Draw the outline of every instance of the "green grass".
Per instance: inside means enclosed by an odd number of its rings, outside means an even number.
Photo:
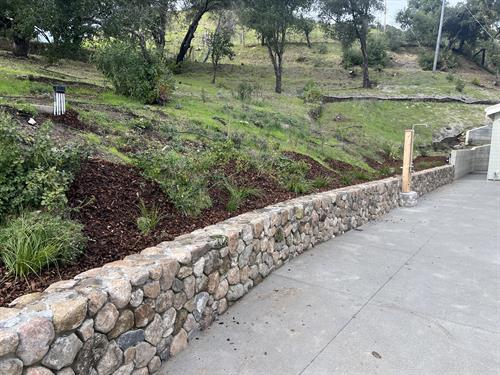
[[[22,213],[19,217],[6,222],[0,230],[0,256],[9,273],[16,277],[23,278],[32,273],[37,274],[44,268],[52,265],[72,261],[79,254],[86,240],[81,233],[82,225],[47,213],[38,212]]]
[[[129,163],[133,155],[118,151],[130,142],[176,149],[180,147],[190,148],[231,138],[241,142],[242,152],[265,149],[292,151],[307,155],[321,162],[329,158],[339,159],[369,169],[363,161],[364,156],[375,157],[380,150],[401,144],[404,129],[418,123],[428,123],[430,128],[417,127],[417,145],[431,144],[433,131],[458,122],[469,128],[483,124],[483,106],[446,103],[345,102],[325,105],[320,120],[312,120],[308,114],[317,104],[304,102],[300,95],[308,82],[314,82],[323,94],[402,95],[463,95],[473,98],[497,98],[500,91],[491,85],[492,76],[482,71],[472,69],[471,64],[460,59],[463,69],[456,72],[466,83],[463,94],[455,90],[455,82],[447,79],[448,73],[423,72],[416,64],[416,52],[409,50],[393,56],[393,65],[379,72],[371,70],[371,78],[379,83],[373,90],[361,89],[361,76],[352,79],[340,65],[341,48],[339,42],[326,40],[318,28],[313,34],[313,49],[306,48],[301,34],[291,33],[292,44],[287,47],[284,64],[283,95],[274,94],[274,75],[265,47],[260,46],[254,32],[245,32],[245,46],[239,39],[239,32],[234,38],[236,58],[222,64],[216,85],[211,83],[211,66],[190,60],[182,68],[182,74],[175,75],[176,89],[172,102],[164,107],[144,105],[140,102],[114,93],[93,65],[65,60],[48,67],[42,58],[36,57],[25,60],[15,59],[0,50],[0,103],[16,107],[37,104],[50,104],[50,86],[17,78],[30,74],[62,80],[90,83],[97,86],[69,86],[67,95],[70,106],[79,112],[83,121],[99,128],[98,134],[84,133],[82,137],[95,146],[100,153]],[[213,28],[213,21],[207,18],[202,21],[193,44],[195,50],[201,48],[193,60],[198,60],[205,52],[202,42],[203,31]],[[237,98],[238,87],[242,81],[258,85],[251,99],[242,101]],[[168,56],[174,56],[185,30],[177,29],[169,33]],[[152,123],[151,129],[142,131],[134,125],[139,117]],[[338,114],[342,114],[343,121],[334,121]],[[327,53],[320,53],[321,46],[326,46]],[[482,86],[471,84],[472,80],[481,82]]]

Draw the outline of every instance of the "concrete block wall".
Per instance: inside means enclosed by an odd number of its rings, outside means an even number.
[[[450,159],[450,164],[455,167],[455,179],[461,178],[470,173],[485,173],[488,169],[490,150],[490,145],[485,145],[467,149],[453,150]]]
[[[217,315],[223,314],[229,306],[241,298],[273,271],[291,259],[318,244],[384,215],[398,205],[401,181],[398,177],[298,198],[239,216],[179,237],[170,242],[165,242],[119,261],[83,273],[70,280],[55,283],[42,293],[26,295],[13,302],[10,308],[0,308],[0,375],[39,374],[96,374],[100,375],[121,374],[156,374],[162,363],[183,350],[196,332],[209,326]],[[417,173],[413,179],[413,188],[422,195],[453,181],[454,166],[444,166]]]

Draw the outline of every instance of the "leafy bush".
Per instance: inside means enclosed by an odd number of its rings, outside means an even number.
[[[452,52],[445,50],[440,55],[437,65],[437,69],[443,71],[447,71],[455,68],[458,64],[456,59]],[[424,70],[432,70],[434,61],[434,52],[426,50],[420,52],[418,58],[418,63],[420,67]]]
[[[368,35],[367,42],[368,65],[372,67],[377,66],[385,67],[389,61],[387,54],[388,45],[384,35],[378,32],[373,32]],[[359,45],[356,44],[348,48],[343,48],[343,53],[342,64],[346,69],[350,67],[363,64],[363,57]]]
[[[208,208],[213,204],[208,193],[208,185],[210,170],[210,164],[207,158],[202,155],[181,155],[174,151],[164,153],[160,151],[150,150],[137,155],[137,163],[140,168],[144,170],[145,174],[159,183],[162,189],[177,209],[186,215],[193,216],[198,216],[202,210]]]
[[[464,89],[466,84],[462,79],[458,78],[455,83],[455,89],[459,92],[463,92]]]
[[[257,197],[261,195],[261,190],[257,188],[247,187],[240,187],[235,185],[231,183],[226,179],[224,179],[223,184],[224,188],[227,190],[230,196],[227,205],[227,209],[229,212],[233,212],[237,211],[244,202],[249,198],[253,197]]]
[[[481,86],[481,84],[480,80],[476,77],[475,77],[471,80],[471,84],[475,86]]]
[[[322,94],[321,90],[318,86],[314,81],[310,80],[306,84],[303,90],[303,95],[302,95],[305,102],[312,103],[320,102],[322,99]]]
[[[278,158],[278,162],[276,166],[278,171],[278,177],[281,184],[283,186],[288,190],[295,193],[301,194],[309,192],[311,189],[311,185],[306,178],[306,174],[309,168],[307,164],[303,161],[295,161],[286,157]]]
[[[85,243],[85,238],[81,233],[82,225],[72,221],[48,213],[36,212],[23,213],[17,218],[7,221],[0,231],[0,256],[9,273],[19,277],[25,277],[31,273],[38,273],[46,266],[72,261],[81,253]]]
[[[117,41],[112,41],[102,45],[97,51],[94,56],[94,60],[98,68],[113,85],[117,93],[123,95],[138,99],[148,104],[159,104],[163,105],[171,100],[174,89],[174,85],[172,75],[164,60],[151,52],[150,57],[151,61],[147,61],[137,47],[125,42]]]
[[[346,69],[350,67],[363,64],[363,59],[361,51],[357,48],[349,47],[351,48],[344,48],[342,54],[342,64]]]
[[[389,61],[387,51],[389,47],[386,37],[383,33],[379,32],[371,32],[368,36],[367,40],[367,44],[368,60],[369,66],[374,66],[385,67]]]
[[[140,216],[136,219],[137,226],[143,235],[148,235],[151,231],[155,229],[161,220],[163,216],[160,209],[156,206],[147,207],[141,198],[139,205]]]
[[[405,32],[395,27],[388,25],[385,33],[388,47],[391,51],[397,51],[401,49],[405,43],[406,42],[405,33]]]
[[[37,209],[41,207],[50,211],[60,211],[64,209],[67,203],[66,193],[75,173],[84,154],[80,148],[69,144],[63,148],[57,147],[51,142],[50,135],[51,123],[47,123],[35,133],[34,140],[25,139],[16,129],[17,125],[8,115],[0,112],[0,218],[5,215],[19,212],[23,209],[32,208]]]
[[[251,99],[254,92],[254,87],[251,83],[245,82],[241,82],[238,84],[237,91],[237,96],[239,100],[244,101],[249,100]]]
[[[451,72],[449,72],[446,76],[447,81],[452,82],[454,81],[455,77],[453,73]]]

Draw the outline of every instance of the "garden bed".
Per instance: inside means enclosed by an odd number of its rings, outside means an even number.
[[[36,291],[42,291],[52,283],[62,279],[69,279],[82,272],[125,257],[161,242],[171,240],[178,236],[221,221],[239,214],[293,198],[301,194],[292,193],[283,188],[274,177],[250,170],[239,171],[231,161],[220,167],[218,172],[230,177],[236,184],[259,189],[260,194],[256,197],[246,199],[236,211],[230,212],[226,208],[229,197],[227,191],[218,185],[212,185],[209,190],[213,205],[195,218],[183,215],[170,203],[158,184],[145,178],[139,169],[130,166],[92,158],[83,164],[69,191],[68,196],[73,218],[84,225],[83,233],[88,237],[86,249],[75,263],[62,265],[45,269],[37,275],[32,275],[23,280],[5,276],[0,281],[0,306],[4,306],[21,295]],[[401,162],[388,160],[381,162],[370,160],[366,161],[374,170],[389,171],[389,175],[379,174],[368,175],[361,169],[339,161],[333,160],[328,163],[329,168],[303,155],[287,153],[288,158],[304,161],[308,166],[307,178],[311,180],[321,178],[326,182],[320,187],[312,188],[312,192],[324,191],[381,178],[398,173]],[[154,205],[161,211],[162,217],[156,228],[146,235],[140,232],[136,224],[141,200],[148,206]],[[416,167],[422,166],[428,168],[446,164],[446,157],[418,157],[415,163]],[[0,261],[0,275],[6,275],[6,269]],[[341,178],[347,174],[353,177],[348,180]]]

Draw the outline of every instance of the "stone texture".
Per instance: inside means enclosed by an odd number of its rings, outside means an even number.
[[[17,333],[15,331],[6,329],[0,329],[0,357],[4,356],[11,353],[14,353],[17,347],[19,340]]]
[[[108,345],[108,341],[105,335],[99,333],[95,333],[94,336],[85,342],[81,350],[79,351],[74,364],[73,367],[77,375],[85,375],[95,373],[93,369],[95,368],[102,357],[105,353]]]
[[[58,333],[72,330],[78,327],[84,321],[87,311],[87,299],[83,297],[75,297],[70,299],[51,304],[51,309],[53,313],[53,322],[56,333]]]
[[[136,307],[140,306],[143,301],[144,295],[144,291],[143,293],[142,289],[138,289],[133,292],[132,291],[131,297],[130,304],[132,307]]]
[[[164,325],[163,320],[159,314],[156,314],[153,320],[147,327],[145,330],[145,340],[151,344],[155,346],[161,341],[163,332],[163,327]]]
[[[145,342],[140,342],[136,347],[136,354],[134,362],[137,369],[138,368],[146,367],[148,363],[149,363],[156,353],[156,348],[153,346]]]
[[[39,366],[35,366],[37,367],[31,367],[25,370],[24,375],[54,375],[54,372],[45,367]]]
[[[159,370],[161,366],[161,359],[157,356],[156,356],[152,358],[148,365],[148,369],[150,374],[153,374]]]
[[[115,370],[119,368],[123,362],[123,353],[118,346],[116,342],[112,341],[108,346],[106,350],[97,367],[97,371],[99,375],[108,375],[113,374]]]
[[[51,322],[44,318],[37,317],[20,324],[16,329],[19,336],[19,344],[16,353],[18,358],[22,360],[25,366],[28,366],[41,360],[48,351],[51,343],[54,338],[54,330]]]
[[[147,283],[143,286],[144,296],[148,298],[157,298],[160,293],[160,282],[158,281],[153,281],[148,283]]]
[[[217,300],[222,298],[226,296],[227,293],[229,288],[229,284],[227,280],[223,280],[219,285],[214,295],[214,298]]]
[[[161,293],[156,300],[156,312],[160,313],[160,314],[164,312],[173,305],[174,294],[173,291],[169,290],[169,291]]]
[[[117,340],[117,342],[119,346],[122,350],[125,350],[136,345],[140,342],[144,341],[145,339],[145,334],[144,330],[141,329],[137,330],[129,331],[121,335]]]
[[[23,366],[23,362],[18,359],[14,358],[11,358],[7,359],[0,359],[0,374],[5,375],[20,375],[22,374]]]
[[[92,319],[86,319],[78,329],[77,332],[78,335],[82,341],[86,341],[92,337],[94,333],[94,320]]]
[[[130,310],[123,310],[120,314],[113,329],[108,333],[108,339],[112,339],[117,337],[123,333],[133,328],[134,324],[134,313]]]
[[[83,345],[76,335],[74,333],[68,336],[63,336],[56,338],[49,351],[42,361],[43,365],[51,369],[57,370],[61,370],[63,368],[72,364],[77,354]]]
[[[98,313],[95,318],[94,326],[96,330],[102,333],[107,333],[111,331],[114,327],[116,323],[119,316],[119,313],[116,307],[111,303],[107,303]]]
[[[196,281],[194,277],[192,276],[190,276],[184,279],[184,288],[183,288],[186,295],[187,299],[191,299],[194,296],[195,292],[195,283]]]
[[[124,308],[129,302],[131,298],[132,288],[130,282],[126,280],[122,279],[109,279],[106,284],[106,290],[108,293],[111,302],[119,309]]]
[[[153,308],[149,305],[147,304],[143,304],[134,311],[135,321],[135,326],[139,328],[141,327],[145,327],[154,317],[154,312]]]
[[[169,290],[171,287],[175,277],[180,267],[179,263],[177,261],[171,260],[172,261],[164,262],[162,266],[163,270],[163,272],[160,281],[161,289],[164,291]]]
[[[134,365],[133,363],[129,363],[122,366],[117,370],[114,373],[114,375],[131,375],[134,369]]]
[[[188,343],[188,336],[185,330],[181,329],[178,334],[174,337],[172,343],[170,347],[170,355],[175,356],[186,348]]]
[[[68,367],[66,368],[61,370],[57,372],[57,375],[75,375],[75,373],[72,368]]]

